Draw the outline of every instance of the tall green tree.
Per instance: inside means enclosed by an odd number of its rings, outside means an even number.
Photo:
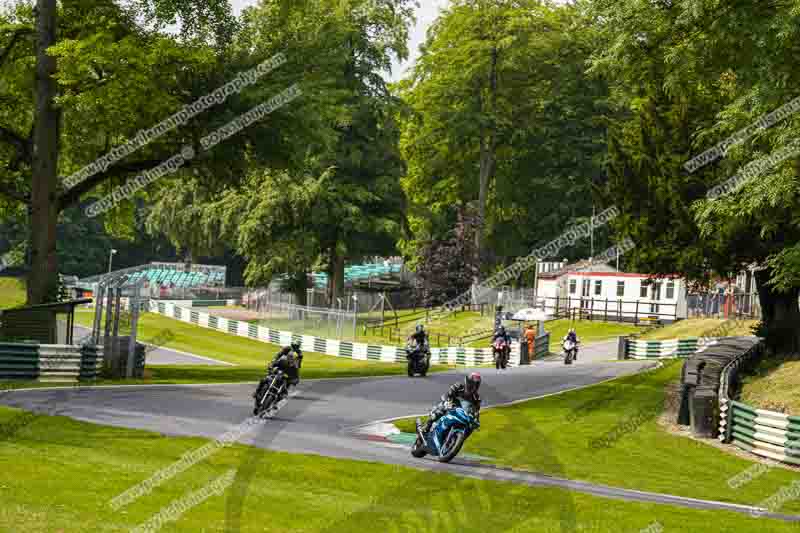
[[[153,125],[184,99],[175,73],[183,68],[204,70],[213,56],[212,45],[226,37],[233,26],[227,1],[139,0],[133,4],[102,0],[37,0],[36,5],[22,1],[0,16],[0,73],[4,82],[0,88],[0,193],[6,200],[29,205],[30,245],[29,303],[42,303],[55,295],[58,269],[56,227],[60,211],[77,204],[89,192],[135,173],[155,167],[174,153],[167,139],[67,190],[58,176],[69,175],[134,135],[139,130]],[[147,21],[168,24],[180,17],[183,41],[141,25],[137,17],[145,13]]]
[[[758,178],[747,181],[733,193],[710,199],[707,193],[739,172],[747,164],[794,143],[800,132],[800,120],[793,116],[728,150],[725,156],[691,173],[683,164],[797,96],[800,74],[795,67],[800,2],[765,3],[697,1],[687,2],[598,1],[589,3],[590,13],[603,33],[604,43],[594,59],[592,69],[612,84],[615,104],[624,117],[611,123],[608,196],[625,212],[616,222],[619,231],[633,237],[638,246],[631,254],[635,267],[654,274],[680,274],[702,283],[712,275],[731,276],[753,264],[761,266],[756,278],[764,317],[761,330],[775,350],[800,351],[800,272],[797,259],[800,236],[800,158],[796,154],[782,163],[766,168]]]
[[[568,221],[592,215],[592,180],[601,172],[604,147],[604,124],[595,121],[605,109],[606,85],[590,78],[583,72],[596,38],[572,6],[554,6],[540,1],[466,0],[453,2],[432,27],[411,79],[401,83],[401,95],[411,110],[403,119],[402,150],[410,168],[403,184],[412,203],[410,217],[414,236],[423,241],[439,233],[440,213],[451,205],[474,203],[484,225],[476,234],[476,249],[485,267],[496,256],[508,258],[528,254],[533,247],[562,232]],[[406,253],[415,254],[416,241],[405,244]]]
[[[300,300],[304,302],[306,275],[315,266],[329,271],[329,299],[333,303],[342,291],[345,261],[393,251],[403,223],[404,199],[400,181],[404,168],[398,149],[399,131],[393,119],[398,102],[389,92],[382,73],[390,67],[392,56],[405,57],[411,3],[404,0],[385,2],[311,0],[288,7],[280,2],[264,2],[244,13],[241,47],[264,54],[272,53],[276,46],[290,46],[299,62],[304,60],[302,90],[320,101],[314,129],[317,137],[294,145],[293,157],[277,160],[274,145],[260,141],[257,132],[244,143],[249,148],[241,155],[250,167],[246,182],[226,181],[219,202],[209,197],[197,217],[211,221],[206,225],[208,234],[237,242],[236,250],[249,260],[248,283],[267,283],[277,274],[288,273]],[[286,136],[293,136],[294,124],[286,124]],[[249,228],[262,228],[260,236]],[[167,206],[166,198],[159,204]]]

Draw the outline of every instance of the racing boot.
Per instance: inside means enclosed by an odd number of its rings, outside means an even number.
[[[431,417],[428,417],[428,418],[424,424],[423,423],[422,430],[423,434],[428,434],[432,428],[433,424],[433,421]]]

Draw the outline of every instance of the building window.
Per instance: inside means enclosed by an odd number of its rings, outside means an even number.
[[[666,298],[669,299],[674,299],[675,293],[675,284],[674,280],[672,280],[667,282],[666,289]]]
[[[616,293],[617,297],[623,297],[625,293],[625,282],[623,281],[618,281],[617,284],[617,291]]]
[[[648,294],[648,285],[645,279],[641,282],[640,291],[640,298],[647,298]]]
[[[582,296],[585,297],[589,297],[590,293],[591,281],[587,279],[582,281]]]
[[[570,294],[576,294],[577,284],[576,280],[572,279],[574,280],[570,280],[569,285],[569,290]]]
[[[602,293],[602,280],[596,280],[595,283],[595,295],[599,297]]]

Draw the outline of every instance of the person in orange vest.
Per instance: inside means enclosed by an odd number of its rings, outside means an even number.
[[[524,333],[526,340],[527,338],[528,347],[529,359],[534,359],[535,353],[535,347],[536,331],[532,324],[528,324],[527,328]]]

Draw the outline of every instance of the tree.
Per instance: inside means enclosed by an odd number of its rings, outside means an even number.
[[[259,169],[251,173],[240,187],[229,189],[218,201],[205,204],[202,219],[206,232],[214,232],[222,238],[231,240],[237,253],[249,261],[245,273],[245,280],[248,285],[269,284],[277,275],[287,274],[298,304],[305,305],[308,276],[321,253],[319,219],[316,215],[320,199],[328,194],[327,187],[331,177],[329,172],[316,177],[309,173],[292,175],[285,171],[272,171],[268,169]]]
[[[275,158],[275,144],[264,142],[264,135],[256,131],[244,133],[246,150],[240,155],[250,167],[246,184],[232,178],[218,185],[224,193],[220,202],[212,201],[216,192],[206,195],[185,215],[176,216],[166,196],[152,212],[162,218],[154,227],[166,226],[168,218],[184,219],[182,232],[198,231],[191,221],[208,217],[216,222],[206,226],[209,235],[237,241],[237,250],[248,258],[248,283],[267,283],[279,274],[288,273],[300,301],[304,301],[306,275],[312,267],[320,266],[329,272],[329,300],[334,303],[343,288],[345,261],[392,251],[403,223],[404,197],[399,183],[404,167],[397,148],[399,133],[393,118],[398,102],[389,92],[380,73],[391,65],[391,54],[404,58],[407,33],[411,17],[410,2],[403,0],[379,3],[360,1],[339,3],[332,0],[310,0],[288,7],[278,2],[264,2],[245,12],[241,39],[236,48],[257,50],[258,55],[274,53],[274,46],[290,44],[296,57],[306,71],[303,86],[316,107],[291,116],[296,124],[313,121],[314,129],[304,138],[297,135],[293,123],[283,125],[287,132],[276,136],[275,124],[268,132],[287,145],[284,159]],[[291,217],[296,226],[269,213],[285,213],[294,204],[298,204]],[[249,194],[269,197],[267,203],[247,204]],[[263,235],[245,230],[251,227],[263,227]],[[192,211],[205,204],[193,219]],[[299,179],[300,189],[288,177]],[[285,143],[292,135],[297,141]]]
[[[31,230],[28,304],[40,303],[54,297],[57,289],[56,226],[60,211],[77,204],[86,193],[132,173],[152,168],[168,158],[173,147],[159,143],[140,155],[156,156],[152,160],[141,156],[103,171],[68,189],[60,183],[59,172],[73,172],[136,132],[139,127],[153,125],[152,116],[173,105],[179,92],[176,87],[176,64],[198,66],[209,58],[199,53],[203,46],[179,45],[175,39],[146,31],[136,23],[136,15],[144,13],[149,22],[170,23],[180,16],[184,39],[194,36],[218,39],[225,37],[233,26],[226,0],[201,1],[181,0],[137,0],[136,6],[123,7],[110,0],[64,0],[59,6],[55,0],[37,0],[36,10],[24,2],[2,15],[0,69],[4,70],[0,101],[0,194],[7,199],[29,205]]]
[[[509,261],[513,256],[527,255],[533,247],[559,235],[568,223],[592,215],[592,181],[602,170],[602,155],[605,149],[603,124],[595,121],[605,110],[606,91],[604,82],[590,79],[583,70],[597,39],[572,6],[551,6],[535,1],[455,1],[431,28],[411,79],[400,84],[401,96],[411,110],[403,116],[401,148],[410,168],[403,184],[411,202],[410,223],[416,239],[424,241],[441,233],[441,212],[453,204],[475,202],[483,225],[476,235],[476,250],[486,271],[494,255]],[[417,242],[403,243],[406,253],[414,255]]]
[[[748,3],[596,1],[590,13],[602,28],[604,43],[594,59],[592,69],[613,85],[614,101],[625,117],[611,122],[608,197],[625,213],[615,221],[618,231],[632,237],[638,246],[630,255],[636,267],[656,275],[679,274],[701,283],[714,274],[728,277],[755,263],[761,267],[756,276],[763,313],[761,330],[774,350],[800,351],[800,307],[800,275],[797,262],[800,233],[798,191],[800,160],[796,155],[767,169],[731,193],[713,199],[706,194],[738,172],[745,164],[790,145],[797,136],[800,123],[792,117],[727,151],[727,155],[691,173],[683,164],[793,98],[799,75],[794,66],[798,13],[794,2],[764,5]]]
[[[475,233],[481,229],[481,223],[477,210],[463,207],[456,211],[457,221],[445,238],[429,241],[422,246],[417,268],[419,300],[426,306],[432,307],[443,304],[469,291],[474,279],[479,269],[479,265],[475,251]]]

